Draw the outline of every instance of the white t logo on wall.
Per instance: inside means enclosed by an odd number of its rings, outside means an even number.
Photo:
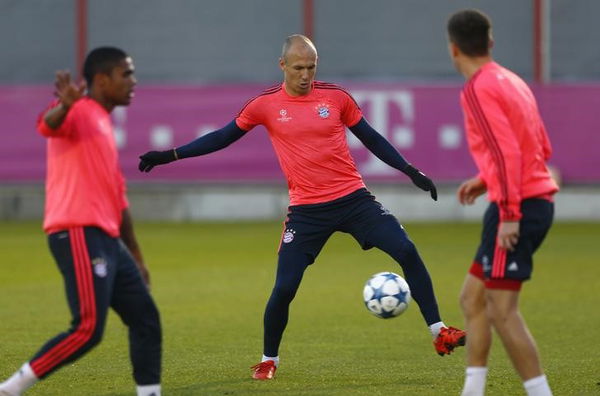
[[[353,97],[362,108],[365,103],[369,105],[368,121],[373,128],[400,150],[412,148],[415,142],[415,136],[413,124],[415,116],[414,101],[414,97],[413,93],[407,90],[389,91],[380,91],[371,90],[367,91],[352,91]],[[377,175],[390,174],[397,171],[384,163],[370,152],[369,153],[368,159],[359,165],[361,172],[366,175]],[[399,110],[404,122],[402,124],[390,125],[389,120],[391,106],[395,106]],[[362,147],[362,143],[351,133],[349,133],[348,144],[353,148]]]

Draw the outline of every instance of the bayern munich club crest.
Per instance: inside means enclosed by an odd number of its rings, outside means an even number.
[[[103,278],[107,276],[107,264],[103,257],[93,258],[92,263],[94,272],[98,277]]]
[[[290,228],[285,230],[283,235],[282,242],[286,244],[290,243],[293,241],[296,231]]]
[[[319,116],[324,119],[328,118],[330,115],[330,110],[328,105],[326,104],[321,103],[316,106],[316,109]]]

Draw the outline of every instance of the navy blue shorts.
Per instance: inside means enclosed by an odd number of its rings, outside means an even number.
[[[497,245],[497,234],[499,223],[499,210],[496,203],[491,203],[486,210],[483,220],[483,228],[481,238],[481,243],[476,254],[474,262],[469,272],[485,281],[487,288],[493,288],[519,290],[522,282],[531,278],[533,266],[533,255],[542,243],[552,224],[554,213],[554,203],[545,199],[534,198],[523,200],[521,204],[522,219],[520,221],[519,237],[518,242],[513,251],[501,250]]]
[[[307,254],[311,259],[311,264],[315,260],[325,243],[334,232],[339,231],[351,234],[365,250],[373,248],[367,241],[368,233],[381,223],[390,222],[397,222],[396,218],[376,200],[374,196],[367,190],[363,188],[345,196],[326,203],[298,205],[290,206],[284,226],[279,251],[292,250]]]

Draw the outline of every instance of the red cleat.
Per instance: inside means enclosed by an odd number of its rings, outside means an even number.
[[[273,360],[267,360],[251,367],[252,370],[254,370],[252,377],[253,379],[262,380],[268,380],[272,379],[277,368]]]
[[[439,334],[433,343],[437,353],[441,356],[448,355],[458,346],[464,346],[466,342],[466,332],[456,328],[452,327],[445,327],[441,329]]]

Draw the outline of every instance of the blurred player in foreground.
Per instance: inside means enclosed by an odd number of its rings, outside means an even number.
[[[463,10],[452,15],[448,21],[449,51],[455,67],[467,80],[461,94],[461,103],[465,117],[467,139],[471,153],[479,170],[479,175],[460,185],[457,194],[460,204],[470,204],[487,191],[490,204],[483,218],[483,230],[480,245],[461,292],[461,303],[468,333],[466,378],[462,396],[484,395],[487,365],[492,339],[492,327],[496,330],[516,370],[521,377],[528,395],[543,396],[552,395],[547,380],[542,370],[536,345],[519,311],[518,302],[522,283],[531,277],[533,254],[543,241],[552,224],[554,210],[553,195],[559,190],[545,163],[551,154],[551,147],[533,95],[527,85],[517,75],[496,63],[491,56],[492,39],[490,19],[478,10]]]
[[[48,236],[49,246],[64,280],[67,299],[72,316],[71,329],[51,339],[11,377],[0,385],[0,396],[17,396],[39,380],[45,378],[60,367],[82,356],[99,342],[104,331],[108,308],[112,307],[129,329],[130,355],[138,396],[160,396],[161,346],[161,330],[158,311],[148,291],[149,276],[134,234],[126,196],[125,180],[120,170],[110,114],[116,105],[129,105],[136,83],[132,59],[119,49],[110,47],[101,47],[90,52],[85,61],[83,73],[89,90],[84,96],[85,84],[78,86],[71,82],[68,72],[57,72],[55,93],[58,98],[38,121],[38,130],[47,139],[48,149],[44,229]]]
[[[446,327],[441,320],[430,276],[415,247],[396,218],[385,209],[366,188],[350,154],[346,139],[346,125],[361,140],[364,145],[384,162],[409,176],[418,187],[430,192],[432,199],[437,200],[436,189],[432,181],[410,164],[379,134],[365,120],[358,105],[348,93],[338,86],[314,80],[317,66],[317,52],[312,42],[303,35],[292,35],[285,40],[279,64],[284,74],[284,82],[276,85],[247,102],[235,120],[220,129],[173,150],[149,152],[141,156],[140,170],[148,172],[155,166],[180,159],[202,155],[222,149],[239,139],[258,124],[266,127],[288,181],[290,204],[280,244],[276,281],[264,315],[264,354],[261,362],[254,367],[253,378],[263,380],[272,378],[279,362],[278,352],[283,333],[288,321],[289,306],[297,291],[305,270],[316,258],[329,237],[336,231],[350,233],[364,249],[376,247],[386,252],[401,265],[412,293],[433,336],[436,351],[441,355],[448,354],[458,345],[465,345],[465,332]]]

